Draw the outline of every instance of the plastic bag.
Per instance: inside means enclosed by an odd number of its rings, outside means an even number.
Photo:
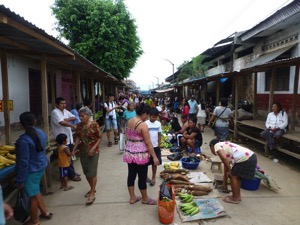
[[[169,188],[167,185],[167,189],[168,187],[170,192],[172,196],[171,200],[166,202],[159,199],[158,204],[158,211],[159,219],[160,223],[164,224],[168,224],[172,223],[174,218],[175,202],[175,196],[174,187],[169,186]],[[161,196],[160,192],[159,195],[160,196]]]
[[[14,216],[15,220],[16,220],[22,223],[28,218],[30,211],[30,197],[25,193],[24,189],[20,189],[22,190],[19,190],[15,206],[14,211]]]
[[[166,198],[172,199],[172,192],[169,187],[168,187],[166,182],[168,181],[165,179],[160,186],[160,190],[159,199],[162,200],[163,198],[164,197],[168,197]]]
[[[125,147],[125,135],[122,133],[120,133],[119,138],[119,149],[121,152],[124,151]]]

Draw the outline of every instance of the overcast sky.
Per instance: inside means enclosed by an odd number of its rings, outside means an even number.
[[[212,46],[221,39],[225,38],[238,31],[249,29],[270,15],[283,6],[292,0],[206,0],[124,0],[127,6],[138,27],[138,35],[142,43],[142,48],[144,53],[137,62],[131,73],[130,79],[134,80],[142,90],[153,88],[158,83],[164,82],[165,78],[172,75],[172,66],[171,62],[175,65],[175,69],[185,61],[190,60]],[[50,5],[54,4],[54,0],[0,0],[0,3],[4,5],[38,27],[46,31],[47,33],[56,37],[57,33],[53,30],[55,21],[51,13]]]

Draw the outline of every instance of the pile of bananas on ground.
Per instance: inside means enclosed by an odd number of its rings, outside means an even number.
[[[1,145],[0,148],[0,169],[4,168],[5,167],[11,166],[11,165],[15,164],[16,156],[17,155],[13,154],[15,150],[15,146],[7,145]]]
[[[186,215],[192,216],[197,214],[198,212],[199,214],[199,208],[195,202],[193,200],[194,196],[192,194],[188,194],[184,193],[186,194],[179,194],[179,197],[184,204],[180,204],[179,207],[182,212]]]
[[[167,125],[162,125],[162,132],[163,134],[167,134],[172,128],[173,127],[169,124],[165,124]]]
[[[161,142],[160,147],[163,148],[171,148],[173,146],[171,142],[170,144],[169,141],[168,136],[162,135],[161,136]]]
[[[170,162],[170,164],[166,163],[163,165],[164,169],[172,169],[176,170],[179,169],[180,164],[178,163],[180,162]]]

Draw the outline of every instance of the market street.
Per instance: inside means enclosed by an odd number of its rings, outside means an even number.
[[[118,145],[114,145],[110,148],[106,147],[107,143],[106,135],[105,134],[101,144],[101,150],[98,169],[98,179],[96,199],[93,205],[89,206],[85,206],[86,199],[84,195],[89,190],[87,182],[84,178],[81,182],[75,182],[69,181],[71,185],[75,186],[75,189],[68,191],[59,190],[60,185],[57,166],[53,167],[53,180],[51,190],[55,193],[52,195],[44,196],[48,210],[54,214],[52,220],[41,220],[41,224],[50,225],[50,224],[63,225],[73,224],[88,225],[94,225],[98,224],[109,225],[148,225],[159,224],[158,214],[157,206],[144,205],[139,202],[132,205],[129,204],[129,197],[126,184],[127,172],[127,165],[122,162],[122,154],[119,154]],[[270,159],[263,156],[262,151],[258,153],[258,163],[266,173],[270,175],[277,183],[281,188],[278,193],[269,190],[262,182],[258,191],[247,191],[242,189],[242,200],[240,204],[231,204],[225,203],[220,200],[228,216],[226,217],[209,220],[206,223],[220,224],[224,225],[228,224],[254,224],[259,225],[278,224],[291,225],[298,224],[300,220],[300,201],[299,186],[300,188],[299,170],[281,164],[281,161],[275,163]],[[208,149],[208,143],[213,137],[211,129],[207,128],[203,134],[204,142],[202,148],[207,155],[212,156]],[[213,174],[210,169],[211,163],[204,161],[200,163],[197,171],[204,171],[210,179],[213,179]],[[158,198],[158,186],[163,180],[158,177],[155,187],[148,185],[148,193],[150,197]],[[175,212],[175,217],[172,224],[198,224],[199,222],[182,223],[177,212]],[[80,162],[77,160],[75,164],[78,173],[82,173]],[[12,219],[6,224],[11,225],[15,225],[20,224]],[[225,194],[218,193],[220,198]],[[160,165],[159,172],[164,168]],[[138,189],[135,194],[140,195]],[[163,161],[167,161],[164,156]]]

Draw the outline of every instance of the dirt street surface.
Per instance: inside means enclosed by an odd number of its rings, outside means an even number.
[[[107,143],[106,135],[104,135],[102,140],[98,171],[98,179],[96,199],[93,205],[89,206],[85,206],[86,199],[84,196],[89,189],[87,182],[84,178],[79,160],[75,162],[77,172],[82,174],[82,181],[78,182],[69,181],[71,185],[75,186],[75,189],[66,192],[58,188],[60,186],[57,166],[53,166],[53,180],[51,189],[54,193],[51,195],[44,196],[48,210],[54,214],[52,220],[41,220],[41,224],[46,225],[139,225],[149,225],[160,224],[158,217],[158,206],[145,205],[140,202],[133,204],[129,204],[129,197],[126,183],[127,175],[127,164],[122,162],[122,156],[118,149],[118,145],[108,148]],[[225,209],[227,216],[220,218],[202,221],[189,222],[183,223],[180,218],[176,211],[173,224],[202,224],[227,225],[238,224],[248,225],[252,224],[259,225],[295,225],[300,223],[300,176],[299,161],[281,155],[275,156],[280,160],[276,163],[271,159],[263,156],[263,147],[258,145],[256,147],[252,142],[246,143],[245,143],[257,152],[259,166],[277,182],[281,189],[276,193],[270,190],[262,183],[257,191],[247,191],[242,189],[242,201],[238,204],[229,204],[221,201]],[[156,185],[152,186],[148,185],[148,195],[153,198],[158,198],[158,185],[163,181],[159,177],[159,173],[164,167],[159,166]],[[204,134],[203,132],[204,142],[202,148],[205,153],[212,157],[208,147],[209,142],[213,137],[213,132],[207,127]],[[202,161],[197,170],[205,172],[209,178],[213,180],[213,175],[210,162]],[[12,219],[6,224],[11,225],[20,224]],[[225,195],[216,191],[213,194],[220,198]],[[136,180],[136,195],[140,195],[137,185]],[[149,166],[149,175],[151,175],[151,170]],[[163,161],[168,161],[164,156]],[[208,184],[210,187],[214,184]]]

